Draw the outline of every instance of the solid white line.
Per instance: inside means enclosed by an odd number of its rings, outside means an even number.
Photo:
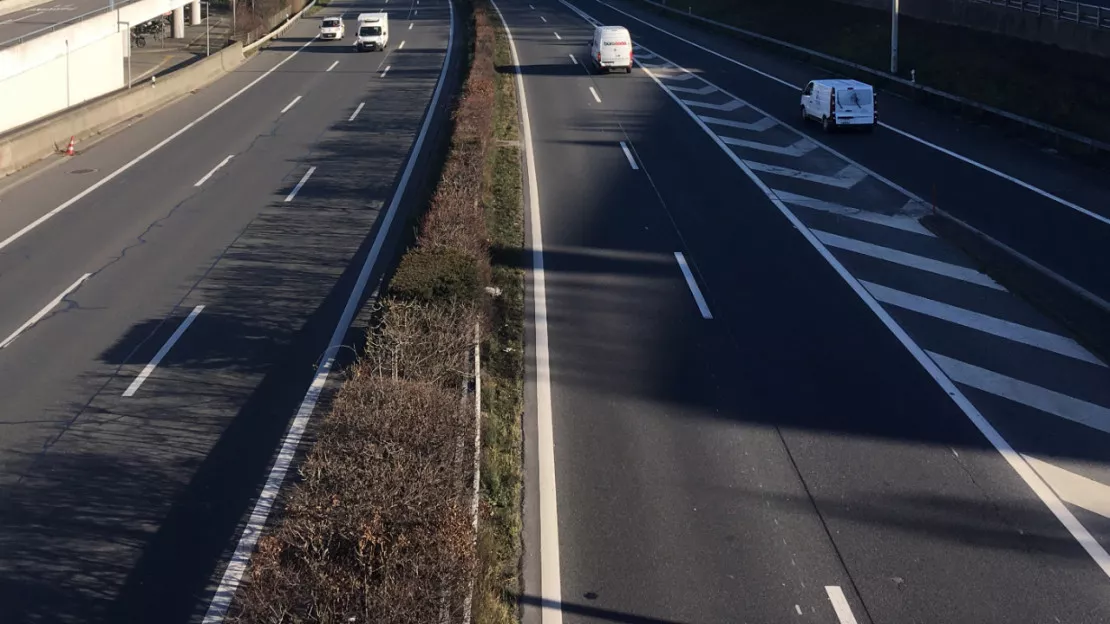
[[[1063,500],[1069,503],[1110,519],[1110,486],[1077,474],[1027,455],[1022,455],[1025,459]]]
[[[339,61],[337,60],[336,60],[324,71],[329,72],[337,66]]]
[[[454,43],[454,4],[448,0],[450,15],[447,48],[439,78],[425,113],[425,119],[411,151],[400,180],[341,316],[329,341],[324,362],[317,368],[315,376],[287,432],[262,490],[204,617],[203,624],[219,624],[224,620],[246,568],[291,464],[308,422],[334,364],[334,355],[338,350],[355,314],[394,219],[428,132],[434,112],[437,108]]]
[[[831,602],[840,624],[858,624],[854,616],[843,592],[839,586],[826,586],[825,588],[830,601]]]
[[[197,305],[184,321],[179,326],[166,342],[124,392],[122,397],[132,397],[156,368],[174,345],[204,308],[204,305]]]
[[[68,287],[59,295],[51,301],[38,312],[6,338],[0,344],[0,349],[6,348],[13,342],[25,331],[40,321],[67,296],[75,290],[85,281],[91,276],[91,273],[86,273]]]
[[[952,380],[988,393],[1008,399],[1103,432],[1110,433],[1110,408],[1088,402],[980,367],[933,352],[928,352],[940,368]]]
[[[750,161],[746,161],[747,165],[754,170],[763,173],[772,174],[844,189],[850,189],[867,177],[866,172],[850,164],[831,176],[807,172],[794,169]],[[725,143],[732,143],[727,139]]]
[[[1029,327],[877,284],[860,280],[862,285],[879,301],[1016,342],[1032,346],[1078,360],[1105,367],[1104,363],[1072,339],[1053,333]]]
[[[195,187],[199,187],[214,175],[216,172],[218,170],[227,164],[233,157],[233,155],[229,155],[224,159],[205,175],[194,184]]]
[[[359,103],[355,110],[349,118],[348,121],[353,121],[359,113],[363,108],[364,107],[364,103]]]
[[[284,202],[288,202],[292,201],[310,177],[314,172],[316,168],[315,166],[309,168],[293,189],[285,199]]]
[[[932,238],[936,237],[934,233],[923,226],[915,219],[908,216],[883,214],[846,206],[776,189],[773,193],[785,203],[810,209],[829,213],[844,217],[897,229]],[[749,166],[753,163],[746,161]]]
[[[1106,576],[1110,578],[1110,554],[1090,533],[1035,471],[983,415],[958,387],[892,317],[835,256],[774,193],[698,116],[675,95],[669,92],[658,76],[651,72],[645,72],[691,118],[768,198],[779,211],[864,303],[957,406],[1088,554]],[[574,12],[584,15],[581,11],[564,0],[559,0]],[[894,188],[901,188],[880,177],[886,183]],[[907,192],[903,192],[907,196],[919,199]],[[840,156],[836,151],[828,150],[835,155]]]
[[[880,121],[879,125],[904,137],[1015,184],[1066,207],[1106,224],[1110,225],[1110,217],[1100,215],[1033,185],[963,155]],[[602,1],[598,0],[600,4],[694,47],[794,90],[800,91],[805,87],[784,80],[670,32]]]
[[[316,40],[315,36],[297,50],[255,79],[191,122],[182,127],[178,131],[166,138],[65,202],[8,237],[0,243],[0,251],[57,214],[66,209],[109,182],[189,130],[219,110],[264,79],[290,60],[297,54]]]
[[[546,18],[542,16],[540,16],[540,19],[545,23],[547,22]]]
[[[391,68],[391,64],[390,66],[388,66],[383,70],[382,71],[380,77],[383,79]]]
[[[398,51],[404,48],[406,41],[403,40],[399,46],[397,48]]]
[[[284,114],[294,106],[303,96],[298,95],[288,104],[281,110],[279,114]]]
[[[638,170],[639,167],[634,158],[627,145],[625,141],[621,141],[620,145],[630,165],[633,170]]]
[[[817,239],[826,246],[845,250],[865,255],[901,265],[998,290],[1006,290],[988,276],[974,269],[960,266],[894,249],[809,228]]]
[[[675,252],[674,255],[687,284],[695,300],[701,314],[704,319],[713,319],[712,315],[682,252]]]
[[[590,92],[597,103],[601,103],[601,100],[598,94],[593,86],[590,86],[589,89]]]
[[[569,56],[573,64],[578,64],[578,62],[576,58],[573,54],[569,54]]]
[[[553,31],[554,35],[555,36],[557,40],[561,40],[561,36],[556,32]]]
[[[540,576],[541,624],[562,624],[562,602],[554,444],[548,324],[539,191],[527,99],[520,60],[511,31],[496,1],[490,0],[506,31],[513,63],[520,109],[522,136],[524,148],[532,252],[533,306],[535,337],[535,369],[537,432],[539,523],[540,542],[539,549],[541,572]]]

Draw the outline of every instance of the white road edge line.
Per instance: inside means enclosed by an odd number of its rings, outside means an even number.
[[[4,349],[17,339],[21,334],[39,322],[48,314],[67,296],[75,290],[93,274],[86,273],[45,306],[38,312],[6,338],[0,344],[0,349]]]
[[[537,430],[539,525],[541,624],[562,624],[562,602],[552,404],[550,372],[550,362],[542,233],[538,183],[526,94],[519,56],[511,30],[495,0],[490,0],[504,27],[509,44],[518,94],[527,181],[528,213],[530,223],[532,256],[533,308],[535,336],[535,371]]]
[[[406,41],[403,40],[397,48],[398,51],[404,48]]]
[[[313,43],[318,37],[314,37],[277,64],[203,114],[174,133],[65,202],[8,237],[0,242],[0,250],[5,248],[52,217],[74,204],[117,177],[192,128],[219,110],[264,79],[293,58],[302,50]]]
[[[1015,184],[1066,207],[1106,224],[1110,226],[1110,217],[1103,216],[1024,181],[929,141],[880,121],[880,126],[937,151]],[[677,35],[617,8],[601,0],[597,0],[599,4],[633,19],[674,38],[731,63],[790,88],[801,91],[805,86],[799,86],[748,65],[718,52]]]
[[[291,202],[317,168],[313,166],[309,168],[289,194],[284,200],[284,202]]]
[[[639,167],[634,158],[625,141],[621,141],[620,146],[630,165],[633,170],[638,170]]]
[[[200,187],[209,179],[221,168],[227,164],[232,159],[234,155],[228,155],[224,159],[205,175],[194,184],[195,187]]]
[[[569,54],[569,56],[573,64],[578,64],[578,60],[576,58],[573,54]]]
[[[336,60],[324,71],[329,72],[337,66],[339,62],[340,61]]]
[[[380,77],[383,79],[391,68],[391,64],[383,70],[382,71]]]
[[[184,320],[141,372],[123,393],[122,397],[129,397],[133,396],[149,376],[150,376],[170,350],[206,306],[198,304]]]
[[[1070,511],[1056,494],[959,389],[955,384],[879,303],[816,236],[805,226],[758,176],[688,107],[675,95],[670,92],[654,72],[644,71],[717,145],[748,177],[791,224],[838,274],[958,407],[1088,554],[1107,577],[1110,577],[1110,555]],[[561,0],[576,13],[581,10]]]
[[[706,302],[682,252],[674,252],[675,257],[681,271],[703,318],[709,320],[713,318]]]
[[[601,99],[593,86],[590,86],[589,89],[590,92],[597,103],[601,103]]]
[[[857,621],[852,612],[841,587],[837,586],[826,586],[825,589],[830,601],[831,602],[840,624],[857,624]]]
[[[298,95],[288,104],[280,111],[280,114],[284,114],[292,108],[303,96]]]
[[[348,121],[353,121],[359,113],[364,108],[364,101],[357,106],[355,110],[349,118]]]
[[[455,16],[452,2],[448,0],[450,15],[447,48],[439,78],[425,113],[425,118],[414,144],[390,205],[383,216],[381,225],[325,351],[326,358],[319,368],[288,430],[260,495],[210,603],[202,624],[219,624],[224,620],[246,568],[291,464],[308,422],[334,364],[334,357],[353,318],[396,214],[426,137],[439,100],[453,49]]]

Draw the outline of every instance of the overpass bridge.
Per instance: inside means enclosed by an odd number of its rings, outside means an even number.
[[[0,134],[129,85],[126,67],[131,48],[130,29],[167,13],[173,14],[171,37],[184,38],[186,12],[193,24],[200,23],[201,17],[201,0],[136,0],[119,2],[111,0],[54,0],[33,6],[28,6],[0,15],[0,96]]]

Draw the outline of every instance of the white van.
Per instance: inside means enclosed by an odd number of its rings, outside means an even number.
[[[597,70],[608,72],[614,69],[622,69],[627,73],[631,72],[633,64],[632,40],[629,32],[625,27],[617,26],[599,26],[595,28],[591,46],[591,57]]]
[[[861,127],[869,131],[873,130],[877,121],[877,98],[874,90],[870,85],[854,80],[842,79],[813,80],[806,85],[801,96],[801,112],[803,120],[815,119],[821,121],[824,131],[830,131],[837,127]]]
[[[369,50],[373,51],[386,48],[388,44],[388,14],[384,11],[372,13],[363,13],[358,15],[358,25],[354,45],[357,51]]]
[[[321,20],[320,27],[320,31],[319,35],[321,39],[328,39],[343,40],[345,33],[344,23],[341,17],[326,17]]]

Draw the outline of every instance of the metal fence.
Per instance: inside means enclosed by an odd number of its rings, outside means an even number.
[[[1110,8],[1096,5],[1064,0],[969,0],[975,2],[1009,8],[1061,20],[1074,22],[1100,28],[1110,29]]]

